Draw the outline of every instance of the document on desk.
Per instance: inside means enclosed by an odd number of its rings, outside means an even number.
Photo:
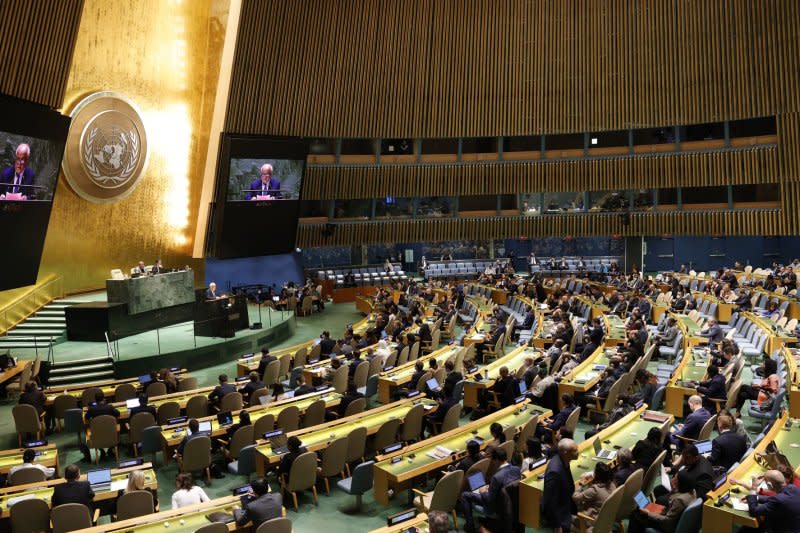
[[[452,454],[452,450],[449,449],[442,446],[436,446],[435,449],[427,453],[427,455],[434,459],[443,459],[450,456]]]
[[[733,498],[731,501],[734,509],[740,511],[748,511],[748,505],[746,501],[743,501],[739,498]]]
[[[669,491],[672,489],[671,484],[671,479],[663,463],[660,467],[660,471],[661,485]]]
[[[125,489],[127,486],[128,480],[126,479],[119,479],[121,480],[114,481],[110,484],[110,488],[109,491],[114,492],[112,491],[117,491]]]

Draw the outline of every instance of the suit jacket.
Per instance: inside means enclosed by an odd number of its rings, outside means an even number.
[[[714,473],[713,468],[710,462],[707,458],[700,456],[695,464],[686,466],[682,469],[688,473],[692,480],[692,484],[695,488],[695,494],[700,498],[705,499],[707,494],[713,487]]]
[[[133,419],[133,416],[141,412],[147,412],[151,413],[155,417],[157,417],[157,409],[153,406],[149,404],[145,406],[138,406],[131,409],[129,413],[129,420]]]
[[[276,357],[269,354],[265,355],[267,356],[263,356],[259,362],[259,365],[257,371],[259,375],[263,379],[265,371],[268,365],[273,361],[277,360]]]
[[[668,327],[664,334],[660,339],[661,343],[667,345],[671,345],[675,340],[677,336],[679,331],[677,326],[671,326],[673,327]]]
[[[45,409],[46,398],[42,391],[40,391],[37,389],[31,393],[23,392],[20,396],[18,403],[31,405],[37,409],[37,413],[41,414]]]
[[[645,439],[637,441],[632,451],[632,454],[638,468],[647,469],[655,460],[662,451],[661,447],[652,443]]]
[[[107,403],[102,403],[98,404],[94,404],[89,407],[86,413],[85,418],[88,423],[91,420],[96,417],[104,415],[110,415],[115,418],[119,418],[120,414],[118,410],[111,405]]]
[[[256,390],[260,389],[265,387],[264,383],[260,381],[249,381],[245,386],[240,389],[244,399],[249,400],[250,395]]]
[[[267,493],[248,503],[241,513],[237,513],[236,521],[237,525],[241,526],[245,525],[248,521],[252,521],[253,532],[263,523],[271,519],[280,517],[282,514],[282,497],[280,493]]]
[[[213,390],[209,395],[209,399],[212,401],[220,401],[227,394],[232,392],[236,392],[236,388],[232,383],[225,382],[224,384],[218,385]]]
[[[295,396],[299,396],[312,393],[316,391],[316,389],[312,386],[307,384],[303,384],[295,389]]]
[[[445,382],[443,388],[447,389],[448,391],[452,391],[456,384],[463,379],[463,375],[455,370],[446,375]]]
[[[221,295],[219,293],[213,292],[209,289],[207,289],[206,292],[206,299],[210,300],[215,299]]]
[[[287,476],[287,480],[290,473],[292,464],[297,457],[308,451],[305,447],[301,447],[297,452],[289,452],[283,455],[281,458],[278,469],[278,476]]]
[[[556,415],[548,426],[552,430],[554,431],[562,427],[566,422],[568,418],[575,408],[575,406],[564,406]]]
[[[13,165],[5,168],[0,178],[0,183],[9,185],[0,188],[0,194],[5,194],[12,191],[15,177],[15,170]],[[35,175],[32,169],[28,167],[26,167],[23,172],[20,185],[33,185]],[[18,192],[30,197],[33,191],[27,187],[25,188],[21,188]]]
[[[511,483],[520,481],[521,473],[519,467],[509,464],[497,470],[490,480],[488,491],[484,500],[490,512],[496,512],[500,507],[500,503],[501,489]]]
[[[94,493],[92,490],[88,481],[73,481],[55,485],[52,497],[52,507],[67,503],[77,503],[85,505],[91,510],[93,506]]]
[[[741,459],[748,447],[746,437],[731,430],[727,430],[717,436],[712,442],[712,450],[709,459],[713,466],[720,466],[725,468],[726,470]]]
[[[718,324],[713,324],[715,325],[709,327],[707,331],[699,333],[704,337],[708,337],[710,343],[717,343],[721,342],[724,337],[724,333]]]
[[[330,355],[336,343],[333,339],[323,339],[320,343],[320,351],[321,355]]]
[[[575,491],[575,485],[569,465],[564,463],[560,456],[556,456],[549,461],[545,472],[543,493],[541,507],[541,514],[547,526],[554,528],[561,527],[563,531],[570,531],[572,520],[572,496]]]
[[[697,438],[702,427],[711,416],[709,412],[705,407],[701,407],[687,416],[681,429],[676,433],[687,438],[695,439]]]
[[[800,532],[800,489],[793,485],[789,485],[773,496],[768,497],[752,495],[747,495],[748,511],[750,515],[764,518],[766,531],[773,533],[795,533]]]
[[[263,192],[247,192],[247,199],[250,200],[259,195],[263,195],[268,194],[276,198],[281,198],[281,194],[280,189],[281,185],[280,181],[273,177],[269,181],[267,184],[264,185],[260,177],[250,183],[249,189],[259,191],[265,191]]]
[[[665,510],[664,514],[656,515],[652,514],[648,515],[662,533],[674,533],[678,522],[685,509],[689,506],[695,497],[690,493],[682,493],[676,492],[669,495],[669,502]]]
[[[714,402],[707,399],[711,398],[718,399],[723,399],[727,397],[725,378],[722,374],[718,374],[710,380],[701,383],[697,388],[698,393],[703,396],[704,404],[709,410],[715,406]]]

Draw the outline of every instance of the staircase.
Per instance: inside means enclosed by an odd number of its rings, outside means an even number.
[[[57,299],[47,305],[9,331],[5,336],[0,337],[0,352],[9,349],[22,349],[26,348],[33,349],[37,347],[41,350],[43,346],[47,346],[52,338],[54,345],[66,340],[65,308],[81,302],[67,299]]]
[[[53,387],[68,386],[83,383],[105,380],[114,378],[114,367],[112,358],[105,356],[86,358],[78,360],[67,361],[54,363],[50,365],[47,379],[47,387]]]

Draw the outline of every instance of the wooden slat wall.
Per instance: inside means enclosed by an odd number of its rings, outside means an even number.
[[[303,199],[341,199],[381,197],[388,195],[397,197],[526,193],[544,191],[608,190],[638,188],[697,187],[731,184],[774,183],[780,182],[776,148],[772,146],[725,152],[675,154],[607,159],[492,163],[445,164],[420,166],[344,167],[309,167],[305,173]]]
[[[83,0],[1,0],[0,5],[0,92],[54,108],[61,107],[83,7]]]
[[[244,0],[226,127],[229,132],[342,137],[409,137],[486,136],[595,131],[713,121],[800,112],[800,3],[795,0],[410,0],[291,0]]]

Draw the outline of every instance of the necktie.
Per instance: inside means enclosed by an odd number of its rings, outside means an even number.
[[[14,185],[15,185],[12,190],[12,193],[16,193],[15,194],[19,192],[19,187],[15,187],[20,184],[21,178],[19,175],[15,175]]]

